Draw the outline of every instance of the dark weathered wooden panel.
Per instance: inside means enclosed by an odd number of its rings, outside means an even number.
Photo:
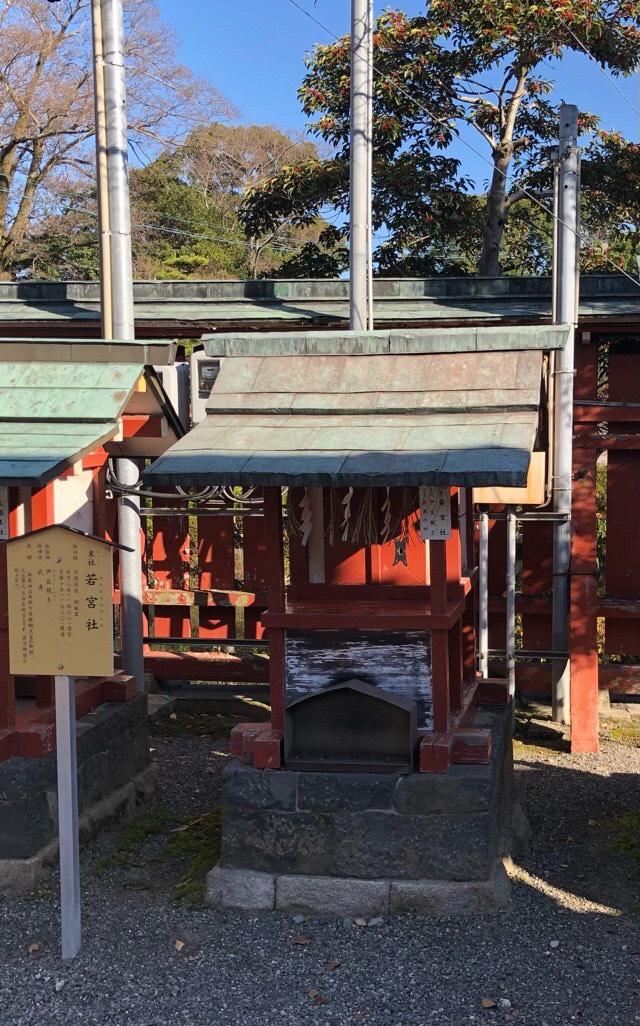
[[[418,707],[418,726],[431,729],[432,725],[432,683],[430,635],[418,632],[329,631],[308,631],[290,630],[286,632],[285,649],[286,703],[318,690],[355,678],[380,687],[394,694],[415,700]]]

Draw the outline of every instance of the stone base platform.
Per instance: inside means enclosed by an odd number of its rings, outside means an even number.
[[[454,765],[445,773],[410,774],[336,773],[258,769],[233,761],[225,773],[225,806],[221,861],[207,876],[206,899],[210,906],[258,910],[372,916],[398,911],[437,915],[496,911],[508,904],[510,887],[501,859],[509,850],[512,792],[511,707],[478,709],[473,725],[492,728],[493,750],[489,765]]]
[[[155,767],[150,764],[146,696],[126,702],[104,703],[77,722],[78,791],[81,835],[87,836],[133,812],[137,803],[155,790]],[[44,756],[28,758],[13,757],[0,764],[0,894],[18,894],[32,889],[57,857],[58,842],[56,757],[54,752]]]
[[[317,877],[298,875],[276,876],[255,871],[226,869],[218,865],[207,875],[206,902],[210,907],[243,909],[249,911],[268,911],[295,912],[313,915],[334,915],[370,917],[392,913],[413,913],[436,916],[493,912],[507,906],[510,899],[510,881],[501,863],[497,863],[492,876],[484,881],[400,880],[366,880],[355,878]]]

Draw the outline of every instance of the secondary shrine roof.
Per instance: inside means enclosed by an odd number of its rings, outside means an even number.
[[[152,465],[145,476],[158,483],[267,485],[272,484],[364,485],[395,484],[524,485],[538,424],[543,352],[566,344],[567,327],[512,329],[469,329],[435,332],[310,333],[305,336],[233,336],[215,338],[216,351],[225,357],[207,406],[207,417]]]
[[[115,435],[118,430],[118,419],[144,369],[141,363],[127,364],[50,362],[4,362],[0,361],[0,486],[30,485],[39,487],[55,477],[84,454],[95,449]]]

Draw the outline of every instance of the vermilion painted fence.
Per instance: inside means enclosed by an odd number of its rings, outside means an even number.
[[[614,336],[579,334],[576,345],[572,534],[571,656],[573,693],[594,702],[592,683],[597,674],[600,687],[618,695],[640,695],[640,344],[635,336],[618,333]],[[520,571],[517,610],[521,632],[519,643],[525,650],[551,650],[552,528],[550,523],[522,522],[519,541]],[[490,648],[505,648],[504,622],[505,522],[493,521],[491,527],[490,554]],[[550,693],[550,663],[518,662],[517,681],[522,692]]]

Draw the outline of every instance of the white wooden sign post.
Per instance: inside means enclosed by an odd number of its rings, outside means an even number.
[[[80,950],[81,928],[76,731],[76,677],[113,675],[112,544],[63,526],[53,526],[7,541],[10,670],[13,675],[46,675],[55,677],[55,700],[61,903],[62,958],[73,958]]]

